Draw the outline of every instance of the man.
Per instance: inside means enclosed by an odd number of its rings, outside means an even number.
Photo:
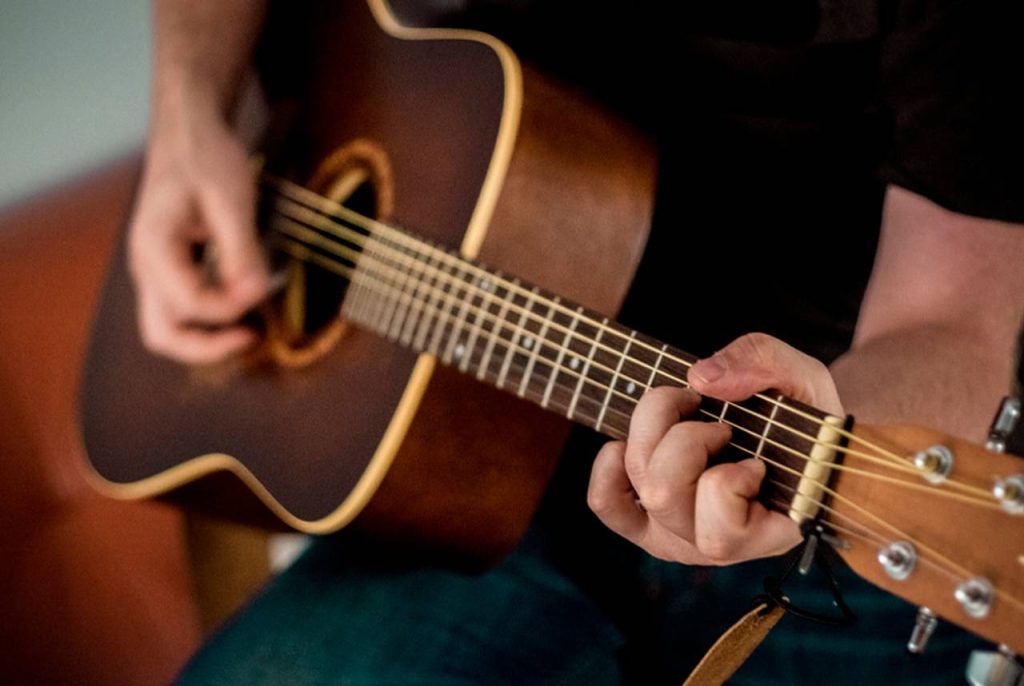
[[[693,391],[657,389],[643,397],[626,442],[603,447],[594,466],[588,500],[606,525],[660,558],[689,565],[722,565],[784,553],[799,540],[794,525],[752,501],[764,472],[752,461],[703,469],[730,434],[723,426],[689,421],[700,393],[733,401],[770,387],[835,413],[848,412],[865,421],[911,421],[979,439],[1009,377],[1010,348],[1024,309],[1024,238],[1020,141],[1002,80],[1012,44],[1006,20],[986,21],[976,5],[789,3],[769,8],[738,0],[722,8],[691,8],[681,20],[654,5],[623,12],[595,3],[474,4],[456,19],[498,31],[536,62],[582,84],[659,137],[662,160],[657,216],[650,244],[622,319],[691,351],[721,350],[692,369]],[[723,628],[756,590],[763,567],[716,572],[659,562],[614,542],[580,508],[595,438],[576,434],[535,525],[518,551],[494,571],[478,577],[355,560],[356,544],[339,537],[319,544],[209,646],[186,672],[186,680],[249,683],[674,683],[717,628]],[[142,334],[149,348],[187,364],[208,363],[239,353],[257,340],[240,318],[266,295],[269,279],[254,233],[254,191],[246,169],[246,148],[228,122],[265,11],[261,2],[157,0],[154,100],[148,155],[129,239]],[[737,682],[789,683],[819,679],[826,663],[838,680],[937,680],[934,673],[898,659],[901,647],[891,630],[893,607],[864,587],[852,587],[868,630],[835,638],[791,624]],[[221,283],[211,287],[190,257],[196,240],[217,246]],[[686,318],[654,318],[650,302],[678,298]],[[751,330],[769,331],[831,363],[830,368],[766,334],[737,336]],[[950,684],[958,681],[957,656],[935,661]]]

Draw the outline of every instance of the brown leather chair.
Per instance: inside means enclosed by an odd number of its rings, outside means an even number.
[[[128,159],[0,212],[0,550],[4,551],[0,574],[0,679],[5,683],[156,684],[168,682],[201,640],[199,614],[194,599],[180,512],[159,504],[113,502],[92,493],[81,474],[83,455],[75,415],[77,383],[93,310],[116,234],[129,206],[138,161]]]

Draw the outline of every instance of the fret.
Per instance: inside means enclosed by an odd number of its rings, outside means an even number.
[[[372,268],[372,258],[360,259],[359,267],[353,276],[358,278],[360,284],[364,290],[364,296],[361,302],[357,303],[356,320],[369,328],[373,329],[373,321],[381,295],[381,288],[377,282],[378,278]]]
[[[494,320],[487,344],[478,367],[477,376],[478,380],[484,380],[490,365],[490,358],[493,352],[496,342],[500,339],[503,326],[509,308],[511,304],[510,296],[515,297],[511,288],[505,287],[505,296],[501,296],[499,311]],[[518,279],[513,279],[511,283],[518,285]]]
[[[469,335],[464,345],[464,353],[460,356],[458,367],[460,371],[467,372],[475,350],[476,342],[483,331],[481,323],[490,318],[490,306],[494,297],[490,292],[490,279],[485,276],[477,278],[475,285],[477,290],[481,297],[481,301],[473,318],[469,325]],[[476,298],[475,294],[470,302],[471,306]]]
[[[510,294],[510,288],[501,293],[501,280],[496,277],[482,279],[478,287],[485,296],[480,315],[474,322],[471,328],[471,336],[476,336],[469,350],[468,361],[465,366],[467,370],[475,365],[477,378],[484,379],[489,375],[493,349],[503,340],[504,314],[513,305],[504,298]],[[479,351],[482,342],[484,349]]]
[[[452,318],[450,311],[453,304],[457,304],[457,300],[452,297],[455,281],[455,276],[450,264],[441,264],[440,271],[445,280],[442,284],[441,289],[443,304],[439,303],[438,314],[435,322],[433,334],[427,347],[428,351],[437,357],[441,357],[439,347],[444,336],[449,322]]]
[[[421,266],[414,256],[410,253],[408,248],[397,248],[400,262],[403,268],[402,281],[401,286],[398,291],[399,306],[395,308],[388,325],[386,336],[388,340],[397,341],[404,324],[413,310],[416,303],[416,293],[419,289],[422,276],[418,271]]]
[[[776,402],[772,407],[767,420],[764,423],[764,428],[761,434],[757,447],[754,452],[754,458],[762,458],[762,451],[769,433],[774,424],[775,417],[778,411],[780,404]],[[782,395],[776,396],[776,401],[780,399]]]
[[[547,408],[558,375],[562,370],[562,363],[569,349],[569,345],[570,339],[574,336],[579,320],[579,315],[584,311],[581,306],[576,308],[575,315],[571,316],[571,322],[568,327],[559,349],[553,368],[553,372],[547,383],[541,402],[542,407]]]
[[[605,332],[608,319],[604,318],[590,348],[590,350],[582,369],[566,415],[569,419],[573,419],[583,386],[596,353],[603,334]]]
[[[357,316],[358,312],[363,305],[366,297],[365,288],[362,284],[359,276],[358,263],[347,288],[342,306],[342,313],[344,318],[354,322],[362,322]]]
[[[727,401],[723,401],[721,410],[718,416],[718,421],[721,423],[725,423],[726,413],[731,404]]]
[[[367,246],[371,247],[370,259],[374,269],[374,274],[377,282],[375,288],[378,294],[375,312],[371,314],[371,325],[374,330],[380,333],[384,332],[384,319],[389,308],[394,302],[391,293],[394,287],[392,281],[389,277],[387,266],[379,255],[377,242],[372,245],[368,242]]]
[[[399,270],[402,275],[402,282],[397,295],[397,303],[390,316],[385,335],[388,340],[397,341],[402,324],[408,316],[413,300],[409,287],[411,283],[414,288],[418,286],[419,279],[413,277],[413,270],[417,265],[405,248],[397,248],[399,262],[401,266]]]
[[[675,359],[676,356],[671,354],[675,352],[670,350],[670,354],[666,354],[659,368],[658,375],[663,378],[660,383],[656,380],[654,385],[666,385],[676,387],[688,387],[687,377],[689,365],[679,359]]]
[[[596,420],[594,428],[600,431],[605,416],[607,412],[609,403],[614,392],[624,363],[627,358],[629,350],[634,341],[636,335],[636,331],[632,331],[628,339],[624,348],[619,356],[619,360],[612,374],[604,400],[601,405],[601,408]]]
[[[466,317],[471,307],[474,294],[465,279],[466,273],[461,261],[456,263],[456,269],[459,273],[454,273],[458,287],[453,284],[454,302],[458,309],[458,313],[455,317],[452,326],[452,331],[441,359],[451,365],[453,354],[464,326]],[[462,354],[466,352],[463,347]]]
[[[668,346],[667,344],[662,344],[660,348],[656,359],[653,365],[652,364],[650,375],[645,385],[645,390],[649,390],[654,386],[656,376]]]
[[[410,345],[418,323],[428,313],[427,306],[431,294],[428,279],[427,270],[430,266],[430,252],[428,249],[417,262],[419,271],[415,280],[415,285],[411,295],[415,305],[411,317],[407,316],[400,328],[397,339],[402,345]]]
[[[401,275],[402,270],[388,263],[382,256],[376,258],[384,286],[382,289],[383,303],[375,322],[374,328],[384,336],[387,331],[391,315],[398,305],[398,299],[395,295],[395,291],[401,289],[398,285],[398,278],[395,274]]]
[[[427,300],[424,314],[421,318],[412,344],[413,348],[420,351],[425,351],[427,338],[431,330],[440,316],[440,310],[439,303],[442,290],[439,286],[439,274],[443,273],[439,263],[433,259],[432,251],[427,257],[427,265],[432,268],[432,274],[429,285],[430,293]]]
[[[535,368],[542,349],[547,346],[547,332],[552,322],[552,316],[561,301],[560,297],[555,296],[552,302],[554,306],[549,306],[547,315],[543,318],[541,326],[536,336],[536,342],[531,351],[530,354],[517,395],[520,397],[524,397]]]
[[[532,306],[538,292],[538,288],[534,287],[526,298],[525,304],[520,309],[520,313],[513,331],[512,337],[508,346],[506,352],[496,384],[499,389],[503,388],[512,361],[516,354],[520,339],[523,333],[523,326],[528,313],[532,311]]]

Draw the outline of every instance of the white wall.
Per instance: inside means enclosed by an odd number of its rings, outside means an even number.
[[[144,136],[148,106],[149,56],[149,3],[145,0],[0,0],[0,206],[57,182],[139,145]]]

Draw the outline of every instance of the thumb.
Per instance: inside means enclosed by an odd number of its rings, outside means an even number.
[[[225,289],[247,299],[256,300],[263,296],[268,287],[269,277],[266,261],[257,237],[255,222],[255,188],[242,155],[239,164],[222,165],[220,173],[212,180],[204,184],[200,191],[200,202],[210,235],[216,248],[217,268]]]
[[[740,401],[766,389],[774,389],[789,397],[809,404],[831,413],[842,415],[843,410],[832,378],[824,364],[775,338],[762,333],[752,333],[740,337],[709,358],[696,362],[689,371],[688,378],[694,390],[704,395],[727,401]]]

